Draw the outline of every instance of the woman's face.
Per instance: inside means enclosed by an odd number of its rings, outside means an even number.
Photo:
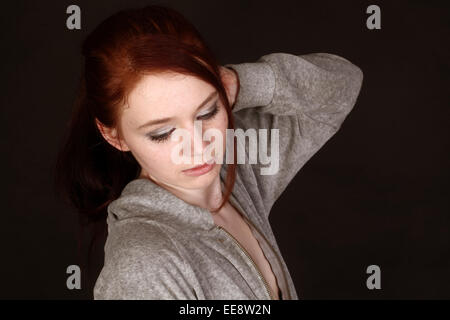
[[[210,185],[219,173],[221,164],[216,163],[210,171],[204,173],[184,171],[205,163],[210,157],[204,155],[205,149],[211,142],[202,140],[203,134],[207,129],[213,128],[219,131],[223,137],[222,150],[225,150],[225,134],[228,124],[228,118],[225,108],[219,99],[218,93],[214,87],[194,77],[180,74],[168,74],[148,75],[143,78],[129,95],[128,107],[124,108],[120,121],[122,132],[122,150],[131,152],[142,167],[140,177],[149,177],[158,183],[177,188],[192,189],[204,188]],[[180,140],[172,141],[171,136],[175,129],[185,129],[184,133],[189,133],[191,147],[190,154],[190,163],[175,163],[171,155],[175,146],[180,146]],[[201,130],[193,125],[196,120],[201,120]],[[189,154],[180,150],[179,155],[185,157]],[[200,156],[200,162],[194,162],[194,156]],[[221,159],[222,155],[216,152],[215,156]]]

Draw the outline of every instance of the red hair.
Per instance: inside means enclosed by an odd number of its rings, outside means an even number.
[[[208,46],[194,26],[175,10],[157,5],[153,5],[142,8],[123,10],[109,17],[98,25],[85,39],[82,45],[82,53],[84,57],[84,67],[80,81],[79,90],[67,131],[59,152],[55,170],[55,191],[77,209],[81,227],[94,225],[94,234],[88,253],[88,262],[93,243],[96,237],[107,233],[106,217],[108,204],[118,198],[127,183],[139,176],[140,166],[130,152],[123,152],[113,147],[103,138],[95,123],[96,119],[108,128],[117,128],[120,135],[119,118],[122,106],[126,104],[128,95],[144,75],[166,72],[173,72],[193,76],[208,83],[216,89],[228,115],[228,128],[234,129],[231,107],[224,87],[220,77],[219,65]],[[227,164],[227,174],[223,200],[218,210],[228,201],[235,182],[236,160],[231,164]],[[81,235],[78,248],[80,255]]]

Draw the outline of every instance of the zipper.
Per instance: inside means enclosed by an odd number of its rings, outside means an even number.
[[[231,198],[231,202],[232,201],[236,203],[236,204],[235,208],[244,220],[249,224],[260,234],[272,251],[278,262],[283,276],[283,279],[287,293],[287,300],[289,300],[292,298],[288,283],[287,282],[287,277],[280,259],[278,255],[271,244],[260,230],[255,226],[253,222],[250,221],[245,215],[241,213],[241,209],[238,209],[239,205],[237,201],[233,198],[234,196],[233,194]],[[286,300],[286,297],[283,297],[283,300]]]
[[[275,300],[272,295],[269,289],[267,282],[260,271],[256,264],[253,260],[249,254],[239,243],[234,236],[229,233],[226,229],[220,226],[216,226],[217,229],[222,230],[228,235],[247,257],[251,262],[257,272],[258,276],[261,280],[263,283],[266,290],[268,297],[269,295],[270,300]]]
[[[288,297],[287,296],[287,300],[289,300],[291,299],[291,294],[289,288],[289,286],[287,282],[287,278],[282,264],[278,255],[271,244],[270,243],[264,235],[247,217],[243,216],[243,217],[248,223],[252,225],[255,230],[261,235],[267,244],[271,249],[277,259],[279,263],[280,268],[283,275],[283,278],[285,285]],[[286,300],[284,297],[283,296],[283,300]]]
[[[237,200],[233,193],[230,198],[230,203],[233,202],[236,204],[232,206],[236,209],[243,219],[253,226],[254,229],[260,234],[267,244],[271,249],[275,256],[279,264],[285,285],[285,286],[287,293],[287,300],[293,299],[292,298],[288,282],[287,281],[287,277],[282,263],[279,256],[278,255],[271,244],[264,235],[250,220],[247,216],[241,213],[241,208],[238,201]],[[286,300],[284,296],[282,300]]]

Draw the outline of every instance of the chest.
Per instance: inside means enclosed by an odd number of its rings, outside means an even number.
[[[277,280],[273,272],[270,264],[266,258],[257,240],[254,236],[249,226],[236,209],[230,205],[226,205],[220,212],[212,216],[216,225],[219,225],[228,231],[247,252],[248,253],[266,281],[273,296],[279,300]]]

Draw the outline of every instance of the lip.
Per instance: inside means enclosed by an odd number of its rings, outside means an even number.
[[[183,171],[186,175],[193,176],[199,176],[207,173],[213,169],[216,163],[214,162],[216,161],[212,161],[210,164],[206,163],[202,165],[200,165],[190,169],[184,170]]]

